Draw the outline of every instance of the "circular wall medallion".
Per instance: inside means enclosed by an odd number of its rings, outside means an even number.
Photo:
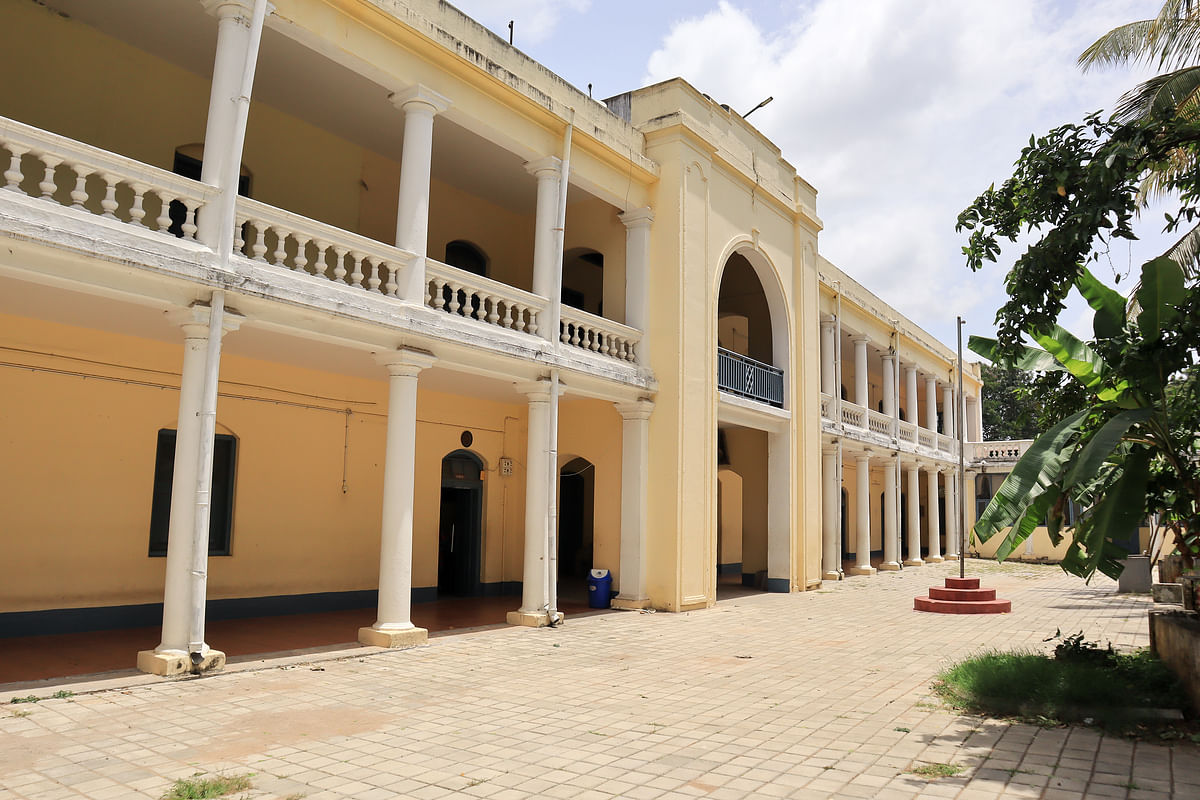
[[[468,430],[462,432],[460,439],[461,445],[465,448],[471,447],[473,440],[473,434]]]

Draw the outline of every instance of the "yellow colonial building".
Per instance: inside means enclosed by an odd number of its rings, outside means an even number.
[[[0,420],[0,540],[6,567],[0,586],[0,636],[162,624],[161,644],[136,656],[141,669],[168,675],[222,664],[221,641],[206,642],[205,615],[377,606],[376,622],[356,633],[368,645],[403,646],[424,641],[410,605],[447,596],[511,595],[512,624],[557,623],[559,593],[578,589],[592,568],[611,571],[618,608],[697,609],[714,604],[719,581],[733,579],[774,592],[803,591],[835,578],[939,560],[956,552],[955,496],[961,491],[973,517],[974,486],[957,487],[958,435],[981,440],[979,371],[969,368],[957,403],[955,354],[820,255],[816,191],[751,124],[679,79],[596,102],[440,0],[50,0],[0,5],[0,165],[0,391],[7,411]]]

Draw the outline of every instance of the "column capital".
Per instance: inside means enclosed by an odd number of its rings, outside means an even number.
[[[527,172],[537,177],[541,177],[544,173],[548,177],[557,177],[561,171],[561,159],[556,156],[550,155],[538,159],[526,162],[524,166]]]
[[[838,447],[836,443],[832,444],[827,444],[823,445],[821,450],[823,455],[837,456],[838,452]]]
[[[424,351],[402,348],[397,350],[376,353],[375,358],[378,363],[386,367],[390,376],[395,377],[416,377],[421,371],[430,367],[438,360],[433,354]]]
[[[897,357],[896,353],[889,351],[884,351],[880,356],[883,361],[888,362],[895,360]]]
[[[654,401],[644,398],[640,398],[634,401],[622,402],[616,402],[613,404],[624,420],[648,420],[655,407]]]
[[[537,380],[515,383],[515,387],[518,392],[526,396],[530,403],[542,403],[549,402],[551,393],[551,384],[548,379],[542,378]],[[560,384],[560,393],[563,390]]]
[[[654,214],[651,208],[647,206],[619,213],[618,217],[627,229],[643,228],[648,227],[653,222]]]
[[[857,345],[864,345],[869,344],[871,340],[870,337],[864,334],[856,334],[851,337],[852,342]]]
[[[871,453],[864,451],[859,452],[855,453],[855,458],[856,462],[865,462],[869,463],[871,460]]]
[[[397,108],[409,113],[426,113],[431,116],[446,111],[452,104],[450,100],[427,86],[417,84],[406,89],[394,92],[388,96],[389,101]]]
[[[239,23],[249,27],[253,11],[254,0],[200,0],[206,12],[221,19],[230,18],[236,19]],[[266,6],[266,16],[271,15],[275,9],[274,4],[268,2]]]
[[[166,312],[167,321],[182,328],[186,339],[199,338],[206,338],[208,334],[211,307],[207,304],[197,302],[186,308],[178,308]],[[222,315],[222,334],[236,331],[244,321],[245,317],[227,308]]]

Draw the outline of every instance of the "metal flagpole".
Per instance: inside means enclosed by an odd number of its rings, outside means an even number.
[[[959,445],[958,462],[958,489],[956,498],[957,502],[960,573],[959,578],[965,578],[965,473],[964,456],[965,444],[964,440],[965,420],[957,419],[963,406],[963,375],[962,330],[964,322],[960,315],[957,319],[957,339],[958,371],[957,392],[954,413],[956,425],[956,433]]]

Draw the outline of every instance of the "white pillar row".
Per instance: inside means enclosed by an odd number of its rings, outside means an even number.
[[[938,511],[939,489],[939,477],[940,470],[935,467],[927,470],[927,485],[928,553],[925,560],[934,563],[942,562],[940,520]]]
[[[416,452],[416,425],[418,374],[436,363],[436,358],[428,353],[412,350],[399,350],[380,354],[377,360],[387,368],[389,376],[387,421],[383,489],[378,607],[376,622],[372,626],[359,629],[359,641],[365,645],[395,648],[423,644],[427,639],[427,631],[411,624],[413,518]]]
[[[927,429],[937,432],[937,381],[935,377],[927,377],[925,382],[926,388],[926,425]]]
[[[897,515],[897,497],[896,493],[897,485],[897,460],[889,455],[884,460],[884,469],[883,482],[884,486],[883,509],[883,529],[882,533],[883,543],[883,561],[878,569],[892,571],[900,569],[898,548],[899,540],[899,533]]]
[[[427,287],[425,277],[425,258],[427,254],[430,180],[434,116],[450,107],[449,100],[426,86],[418,85],[390,96],[391,103],[404,112],[405,124],[402,151],[397,217],[396,247],[415,254],[417,258],[409,262],[401,276],[399,294],[403,300],[423,304]]]
[[[554,156],[548,156],[526,164],[526,170],[536,177],[537,183],[534,237],[533,293],[548,299],[552,304],[560,298],[553,297],[558,261],[556,228],[558,219],[561,166],[561,160]],[[550,341],[557,341],[559,331],[550,331],[550,325],[542,322],[538,333]]]
[[[625,308],[626,324],[642,332],[642,336],[636,348],[637,363],[648,367],[650,363],[649,284],[650,268],[650,230],[654,215],[649,206],[625,212],[618,215],[626,229],[626,277]],[[540,211],[541,185],[539,178],[539,207]]]
[[[648,607],[650,603],[646,586],[647,510],[649,420],[655,404],[650,400],[640,399],[635,401],[614,404],[622,418],[621,517],[619,595],[613,601],[614,608],[639,609]]]
[[[550,466],[548,455],[551,385],[547,379],[518,384],[517,389],[528,398],[528,407],[524,549],[524,560],[522,580],[522,603],[520,609],[507,614],[508,624],[536,627],[550,625],[548,609],[549,597],[547,558],[549,516]]]
[[[856,551],[855,566],[850,569],[850,575],[872,575],[876,571],[870,564],[870,536],[871,524],[870,501],[871,488],[870,483],[870,456],[866,452],[856,455],[856,508],[855,531]]]
[[[943,427],[942,433],[953,438],[956,437],[954,402],[954,388],[948,385],[943,388],[943,401],[942,405]]]
[[[946,558],[957,558],[959,553],[958,546],[957,479],[957,469],[948,466],[945,470],[945,496],[946,522]]]
[[[906,492],[907,497],[906,506],[907,544],[908,558],[903,562],[907,566],[920,566],[924,564],[921,553],[920,508],[919,465],[914,462],[906,466],[907,483]]]
[[[855,403],[865,408],[869,408],[869,388],[867,366],[867,346],[869,339],[864,336],[857,336],[853,339],[855,360]]]
[[[201,433],[201,410],[207,359],[210,311],[208,306],[198,304],[169,313],[169,319],[182,328],[184,340],[169,519],[164,590],[163,619],[160,643],[153,651],[139,651],[137,661],[139,670],[161,675],[173,675],[191,671],[189,656],[190,627],[195,607],[206,604],[206,597],[193,597],[191,574]],[[203,663],[195,666],[203,670],[218,669],[226,662],[224,654],[205,645],[202,649]],[[239,328],[242,318],[227,311],[223,316],[222,335]]]
[[[983,441],[982,432],[982,423],[981,404],[977,398],[968,396],[965,399],[966,410],[965,423],[967,426],[967,440],[973,442]]]
[[[917,368],[913,365],[905,365],[904,369],[905,379],[905,399],[906,421],[915,425],[920,425],[918,395]]]
[[[821,366],[820,379],[821,391],[825,394],[837,398],[841,388],[836,386],[835,353],[835,320],[831,317],[822,319],[820,323],[820,346]]]
[[[203,182],[219,187],[229,173],[226,167],[233,148],[236,123],[237,97],[241,93],[243,72],[247,56],[257,59],[257,53],[249,54],[251,20],[254,0],[203,0],[204,9],[218,18],[217,38],[205,134],[201,178]],[[201,211],[197,219],[197,240],[214,247],[219,240],[220,213]],[[213,202],[208,205],[209,210],[219,208],[221,204]]]
[[[838,525],[838,509],[840,501],[840,489],[837,479],[837,445],[823,447],[822,454],[822,521],[823,563],[822,580],[840,580],[842,576],[842,558]]]

